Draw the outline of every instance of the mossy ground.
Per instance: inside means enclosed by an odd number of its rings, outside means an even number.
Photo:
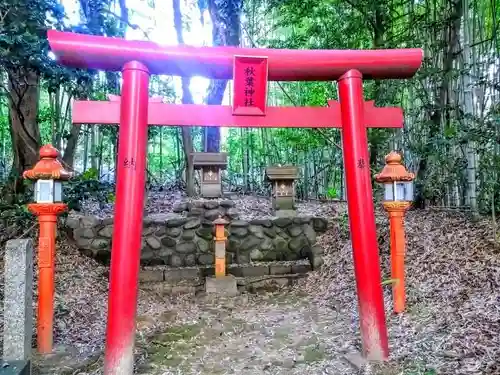
[[[319,332],[327,333],[320,328],[331,324],[320,320],[327,317],[316,313],[310,314],[311,310],[304,295],[283,293],[269,293],[251,297],[253,301],[243,298],[242,309],[237,308],[241,299],[212,300],[204,309],[204,315],[198,322],[172,326],[148,341],[143,363],[138,365],[139,374],[158,375],[174,373],[179,374],[204,374],[208,375],[223,374],[229,370],[241,374],[255,374],[259,373],[288,374],[302,373],[309,366],[332,360],[328,348],[321,339]]]

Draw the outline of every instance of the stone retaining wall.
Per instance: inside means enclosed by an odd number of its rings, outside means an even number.
[[[216,200],[195,200],[193,201],[187,201],[177,202],[173,207],[173,212],[189,217],[199,217],[211,221],[221,217],[228,221],[238,219],[240,215],[238,211],[235,207],[235,203],[230,200],[224,200],[220,201]]]
[[[227,240],[226,247],[227,263],[247,264],[251,262],[289,261],[309,258],[312,268],[320,267],[323,251],[316,243],[317,234],[324,233],[327,228],[327,220],[319,217],[296,217],[294,218],[278,218],[249,220],[231,220],[226,231]],[[141,265],[153,265],[164,264],[173,267],[180,267],[200,265],[212,265],[214,261],[214,228],[211,220],[199,217],[186,217],[179,214],[158,214],[144,218],[141,259]],[[106,264],[110,261],[113,226],[113,218],[102,219],[91,216],[70,215],[66,221],[66,226],[79,248],[86,254]]]

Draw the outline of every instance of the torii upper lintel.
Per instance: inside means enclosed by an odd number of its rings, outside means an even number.
[[[365,79],[395,79],[412,77],[419,68],[423,58],[423,51],[418,49],[342,50],[303,50],[218,47],[163,46],[147,41],[135,41],[116,38],[79,34],[49,30],[48,38],[51,49],[59,61],[65,65],[80,68],[90,68],[111,71],[120,71],[128,61],[140,61],[148,67],[150,73],[157,74],[188,76],[201,76],[217,79],[231,79],[233,75],[233,64],[234,56],[264,56],[268,58],[269,65],[268,80],[273,81],[329,81],[338,79],[347,71],[353,69],[360,71]]]

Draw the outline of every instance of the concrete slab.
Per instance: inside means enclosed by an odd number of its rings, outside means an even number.
[[[218,278],[212,277],[206,277],[205,290],[207,294],[216,294],[226,296],[234,296],[239,294],[237,286],[236,278],[232,275],[226,275],[228,276]]]

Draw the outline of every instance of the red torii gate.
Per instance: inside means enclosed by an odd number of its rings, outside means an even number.
[[[388,347],[368,153],[366,127],[403,127],[402,111],[398,108],[375,108],[373,102],[363,102],[362,79],[411,78],[421,65],[423,54],[421,49],[387,50],[295,50],[243,49],[231,47],[163,47],[154,43],[68,33],[49,30],[48,37],[51,49],[61,63],[70,66],[123,72],[122,96],[107,102],[75,101],[73,111],[73,123],[119,124],[118,174],[111,265],[105,365],[105,375],[132,375],[134,340],[142,225],[148,125],[192,126],[342,128],[343,153],[347,186],[348,207],[359,307],[360,323],[364,354],[368,359],[383,360],[388,358]],[[199,75],[216,79],[234,79],[234,106],[214,106],[165,104],[148,98],[149,74],[164,74],[186,76]],[[266,107],[267,80],[293,81],[338,80],[340,103],[330,100],[325,108],[300,107]]]

